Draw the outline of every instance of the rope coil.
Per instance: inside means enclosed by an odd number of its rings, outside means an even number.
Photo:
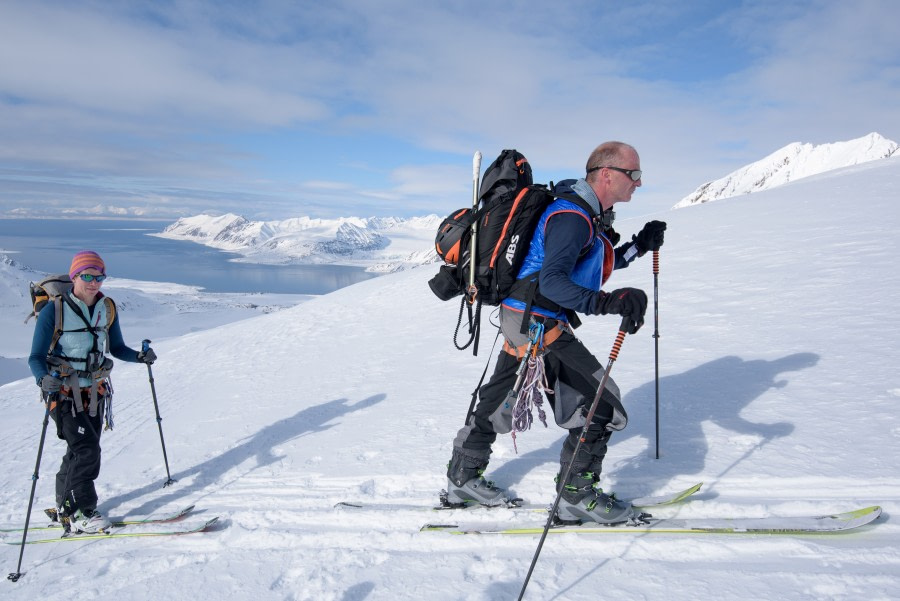
[[[537,409],[538,417],[542,424],[547,428],[546,413],[543,407],[543,393],[552,394],[553,392],[548,386],[542,349],[543,343],[544,327],[542,323],[533,322],[529,329],[529,345],[528,350],[522,360],[524,372],[520,374],[521,382],[512,411],[512,426],[511,433],[515,452],[518,453],[516,438],[516,433],[529,430],[534,422],[533,411]]]

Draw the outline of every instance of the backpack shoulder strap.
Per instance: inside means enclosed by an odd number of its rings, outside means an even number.
[[[576,194],[562,194],[551,192],[550,193],[552,197],[566,200],[575,204],[587,211],[588,215],[592,219],[598,216],[596,212],[586,201]]]
[[[61,297],[56,298],[51,298],[49,302],[53,303],[54,311],[54,331],[48,351],[50,355],[55,348],[63,332],[63,307]]]
[[[107,311],[107,322],[106,326],[107,332],[115,319],[117,312],[117,308],[115,303],[113,299],[107,296],[103,296],[103,302],[105,303]]]
[[[80,308],[75,303],[66,293],[62,293],[59,298],[64,302],[70,306],[73,311],[82,321],[85,324],[87,331],[93,330],[89,320],[83,313]]]

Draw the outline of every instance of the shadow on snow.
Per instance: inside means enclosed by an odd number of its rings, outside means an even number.
[[[291,416],[264,427],[255,434],[217,456],[184,470],[171,474],[174,480],[183,480],[194,477],[190,484],[184,486],[180,482],[164,490],[168,492],[130,510],[134,515],[146,515],[178,499],[190,497],[211,484],[215,483],[231,469],[253,458],[257,461],[251,471],[279,461],[281,457],[273,453],[273,448],[296,438],[324,432],[335,426],[334,420],[346,414],[373,406],[387,397],[383,394],[377,394],[351,405],[347,399],[338,399],[304,409]],[[124,494],[112,497],[102,503],[108,513],[117,506],[152,493],[158,493],[161,485],[157,482]],[[236,477],[247,475],[243,473]]]
[[[670,480],[686,475],[703,474],[709,447],[701,425],[706,421],[736,434],[758,437],[762,440],[720,474],[710,475],[715,478],[721,477],[769,441],[792,434],[794,425],[786,422],[756,423],[741,417],[740,413],[755,400],[771,389],[782,388],[789,382],[780,374],[810,368],[821,358],[815,353],[796,353],[774,360],[744,360],[733,355],[712,361],[680,374],[660,378],[660,436],[661,460],[655,460],[655,380],[651,381],[625,394],[623,403],[629,414],[629,423],[624,431],[612,433],[611,447],[636,437],[647,439],[648,451],[625,460],[606,473],[618,482],[645,482],[647,489],[664,489]],[[512,487],[534,468],[548,463],[558,464],[563,438],[553,445],[523,454],[501,465],[491,466],[490,475],[500,486]],[[527,432],[519,436],[526,440]]]

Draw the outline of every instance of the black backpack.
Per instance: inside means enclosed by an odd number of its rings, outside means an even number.
[[[580,197],[553,195],[547,186],[534,184],[530,164],[522,154],[513,149],[503,151],[487,169],[482,179],[477,207],[459,209],[443,220],[438,229],[435,241],[436,250],[445,263],[428,284],[434,294],[444,301],[463,295],[454,343],[462,351],[474,342],[473,354],[477,354],[480,325],[480,310],[482,305],[497,306],[511,294],[541,215],[555,198],[562,197],[575,202],[587,210],[593,219],[595,212]],[[463,306],[467,306],[470,340],[462,346],[456,341],[462,320]],[[476,222],[474,289],[470,290],[472,227]]]

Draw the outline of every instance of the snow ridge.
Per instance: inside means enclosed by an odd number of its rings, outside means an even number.
[[[263,263],[281,264],[290,263],[335,263],[361,265],[372,271],[391,272],[437,261],[436,253],[429,250],[441,218],[435,215],[405,219],[399,218],[363,218],[315,219],[306,216],[279,221],[250,221],[241,216],[229,213],[221,216],[200,215],[179,219],[157,236],[191,241],[242,255],[241,260]]]
[[[897,150],[900,145],[873,132],[863,137],[849,141],[818,145],[796,142],[788,145],[760,160],[739,169],[719,179],[703,184],[692,193],[677,203],[673,208],[680,208],[773,188],[800,179],[828,171],[871,161],[900,155]]]

